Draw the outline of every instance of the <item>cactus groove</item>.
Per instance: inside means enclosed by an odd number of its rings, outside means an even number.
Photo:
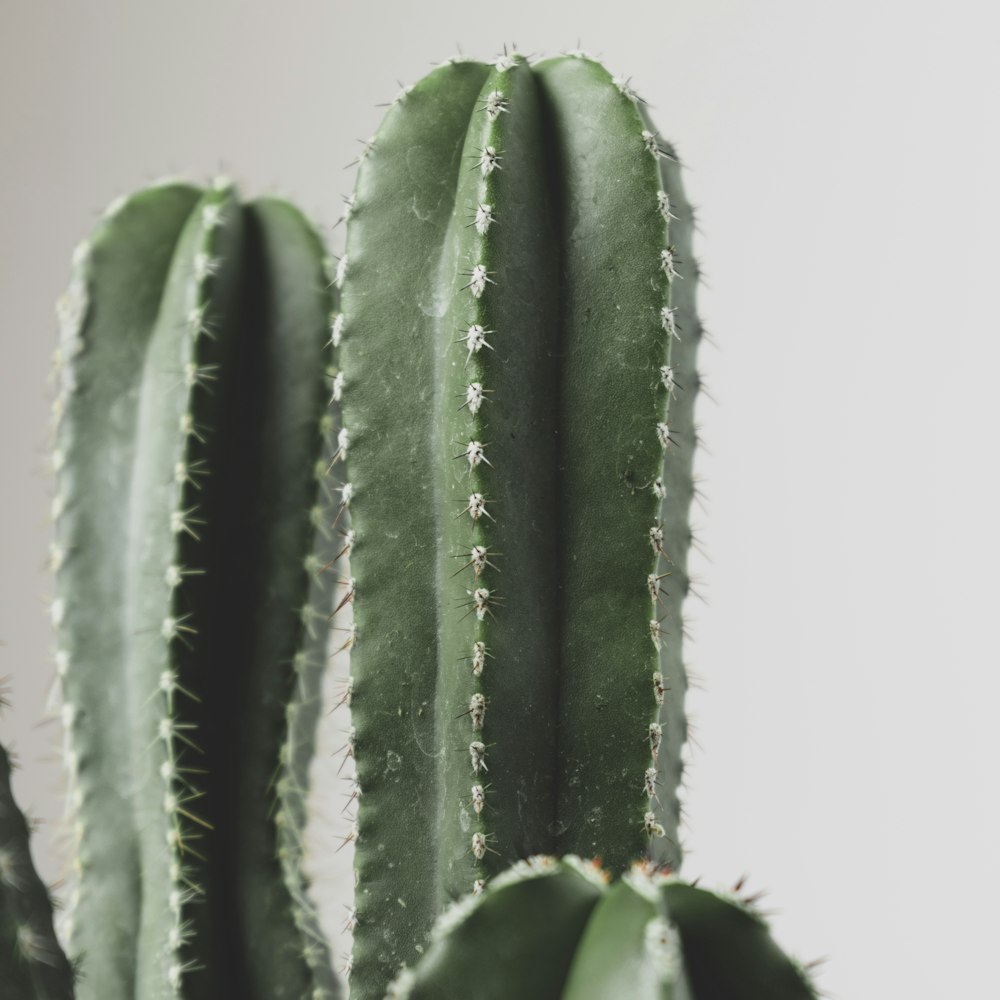
[[[444,65],[399,96],[361,160],[341,266],[342,310],[333,327],[344,420],[342,509],[349,508],[352,602],[352,744],[359,782],[352,996],[378,998],[401,964],[415,961],[437,913],[453,898],[481,888],[511,861],[541,852],[598,855],[617,874],[642,854],[676,867],[685,677],[680,648],[692,484],[694,364],[698,340],[690,217],[671,150],[656,136],[631,88],[586,57],[562,57],[531,66],[519,55],[505,55],[492,65],[461,60]]]
[[[70,289],[61,304],[55,463],[57,667],[62,681],[78,877],[66,919],[70,955],[81,964],[80,1000],[237,997],[323,1000],[339,995],[301,870],[304,805],[324,658],[325,622],[334,591],[333,542],[326,534],[325,477],[338,432],[327,409],[332,276],[320,240],[296,209],[273,198],[242,204],[224,180],[205,190],[178,183],[159,184],[113,206],[76,256]]]

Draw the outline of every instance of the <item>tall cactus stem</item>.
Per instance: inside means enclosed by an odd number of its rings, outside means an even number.
[[[668,159],[632,90],[588,58],[560,58],[533,66],[509,52],[493,65],[452,60],[396,100],[361,160],[339,276],[344,304],[330,331],[339,358],[334,390],[345,412],[343,511],[350,509],[354,623],[346,641],[352,651],[352,735],[349,747],[363,794],[358,798],[356,921],[352,984],[360,997],[377,996],[399,964],[408,961],[447,900],[482,887],[510,861],[542,851],[598,853],[615,872],[643,853],[676,866],[684,681],[679,645],[680,600],[669,574],[686,563],[686,514],[667,496],[668,471],[688,441],[668,409],[679,394],[675,286],[691,283],[678,248],[686,244],[679,186],[660,170]]]

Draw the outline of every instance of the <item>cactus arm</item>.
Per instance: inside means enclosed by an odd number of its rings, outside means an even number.
[[[125,661],[127,633],[120,610],[127,602],[122,534],[136,445],[139,392],[147,343],[156,320],[163,283],[178,236],[199,194],[193,187],[167,183],[139,194],[111,209],[90,240],[77,252],[70,289],[60,302],[60,344],[57,353],[58,394],[55,402],[57,491],[53,505],[56,527],[53,560],[57,573],[57,597],[51,614],[59,632],[57,667],[63,686],[68,765],[79,880],[70,902],[67,927],[70,955],[85,965],[79,996],[115,1000],[131,998],[140,901],[139,848],[130,800],[132,785]],[[86,603],[73,599],[85,593]]]
[[[657,646],[668,626],[650,600],[650,575],[659,573],[660,546],[650,533],[658,526],[658,501],[654,486],[663,465],[668,394],[658,375],[670,351],[660,314],[669,301],[671,283],[662,257],[668,250],[666,219],[658,209],[659,169],[636,104],[600,64],[577,56],[542,61],[535,69],[544,98],[558,183],[555,187],[563,263],[560,411],[560,546],[563,553],[559,740],[560,852],[599,856],[612,871],[620,872],[659,841],[676,841],[676,827],[651,818],[662,787],[651,797],[643,776],[652,765],[648,736],[665,693],[657,675]]]
[[[740,901],[680,882],[671,881],[660,890],[666,913],[679,932],[688,980],[693,998],[723,997],[734,1000],[816,1000],[817,992],[803,967],[783,953],[772,938],[767,922],[762,916]]]
[[[594,910],[578,943],[562,1000],[603,1000],[613,997],[647,998],[651,1000],[680,1000],[687,995],[679,946],[675,929],[662,918],[656,894],[648,891],[640,880],[632,880],[627,876],[610,888]]]
[[[544,850],[601,854],[612,870],[623,871],[633,857],[676,840],[676,809],[663,809],[649,733],[666,693],[656,658],[662,621],[651,622],[651,580],[661,562],[659,508],[669,392],[660,375],[671,346],[662,322],[673,277],[658,161],[636,103],[596,62],[554,59],[532,70],[520,56],[504,56],[493,66],[466,64],[441,68],[399,99],[362,160],[348,232],[342,316],[334,330],[341,370],[353,539],[350,564],[357,584],[352,655],[354,751],[360,783],[357,915],[352,987],[376,994],[395,964],[411,959],[437,908],[518,857]]]
[[[53,907],[48,891],[36,872],[32,862],[29,844],[29,826],[14,800],[10,784],[12,765],[6,749],[0,744],[0,1000],[70,1000],[73,996],[73,971],[57,941],[53,926]]]
[[[541,857],[519,863],[493,883],[481,897],[467,897],[442,914],[433,931],[426,955],[415,969],[404,972],[386,994],[392,1000],[462,1000],[474,994],[479,1000],[508,1000],[511,996],[531,1000],[550,1000],[560,997],[581,935],[601,895],[603,885],[593,869],[571,858],[560,861]]]
[[[133,246],[129,259],[109,259],[99,232],[88,260],[90,294],[81,350],[73,350],[75,388],[68,395],[70,417],[95,394],[94,361],[132,365],[102,401],[106,410],[129,401],[127,450],[96,412],[81,435],[79,419],[60,429],[69,484],[122,467],[109,495],[95,493],[114,514],[114,547],[95,532],[71,534],[63,512],[60,530],[78,543],[64,563],[86,565],[90,576],[107,582],[122,607],[116,663],[97,665],[73,655],[75,632],[66,633],[68,718],[78,747],[103,739],[93,758],[128,761],[117,788],[122,811],[120,864],[129,874],[128,940],[107,942],[97,932],[86,950],[86,997],[206,998],[227,995],[274,1000],[335,997],[337,990],[301,870],[304,799],[322,666],[322,622],[332,602],[335,577],[325,542],[314,548],[314,537],[325,524],[319,484],[329,462],[331,432],[324,352],[332,303],[327,262],[317,236],[295,209],[269,199],[241,208],[230,185],[223,183],[180,206],[169,245]],[[97,734],[77,695],[96,673],[121,704],[100,719],[115,735]],[[57,617],[73,623],[102,618],[83,574],[67,589]],[[149,293],[141,341],[130,356],[138,292]],[[81,898],[107,889],[85,865]],[[107,289],[92,279],[99,263],[108,269]],[[133,286],[115,282],[134,260]],[[85,513],[103,526],[101,509]],[[72,751],[71,772],[83,766]]]

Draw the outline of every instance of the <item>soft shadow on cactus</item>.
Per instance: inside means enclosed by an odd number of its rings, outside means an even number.
[[[348,804],[356,861],[350,984],[353,1000],[407,997],[798,999],[813,996],[806,975],[775,948],[763,922],[744,901],[695,888],[661,873],[677,869],[686,681],[682,652],[699,379],[693,219],[672,147],[659,136],[630,84],[579,53],[535,64],[507,52],[493,64],[453,59],[399,95],[361,157],[343,256],[334,269],[313,229],[291,205],[270,198],[242,205],[226,180],[206,190],[168,181],[115,204],[76,255],[70,288],[61,303],[56,395],[54,605],[76,872],[62,928],[81,1000],[329,1000],[341,996],[302,868],[308,782],[332,612],[351,604],[354,618],[339,646],[351,650],[349,755],[357,765]],[[68,965],[51,934],[51,904],[29,865],[25,826],[6,788],[4,757],[0,799],[0,997],[64,1000],[73,994]]]

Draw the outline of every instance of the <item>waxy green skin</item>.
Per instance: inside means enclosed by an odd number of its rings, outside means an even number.
[[[53,906],[47,889],[34,870],[29,844],[31,828],[14,800],[10,782],[12,767],[10,757],[5,747],[0,743],[0,1000],[70,1000],[73,995],[74,973],[58,945],[53,926]]]
[[[399,97],[363,158],[351,206],[337,339],[348,447],[344,476],[351,531],[351,575],[356,581],[352,643],[352,752],[359,785],[352,997],[379,997],[400,965],[414,961],[438,911],[517,859],[540,852],[598,854],[613,872],[646,854],[676,866],[685,681],[680,648],[691,481],[693,378],[688,379],[678,432],[659,430],[673,401],[660,373],[675,346],[663,314],[679,284],[691,286],[677,304],[691,338],[679,361],[693,370],[698,337],[693,273],[668,274],[662,256],[672,244],[688,246],[691,217],[676,176],[646,133],[642,107],[598,63],[582,58],[553,59],[531,67],[518,56],[491,65],[459,61],[440,67]],[[659,194],[667,188],[677,220],[667,219]],[[664,497],[662,476],[680,454]],[[663,726],[654,754],[649,725]]]
[[[166,182],[115,205],[76,256],[73,279],[61,307],[56,444],[57,661],[63,688],[79,879],[68,912],[69,954],[81,964],[80,1000],[240,997],[315,999],[339,995],[300,866],[308,776],[324,661],[325,621],[337,588],[324,478],[337,443],[329,399],[328,327],[333,306],[330,270],[319,238],[295,208],[271,198],[242,205],[227,182],[207,190]]]
[[[596,867],[572,858],[534,858],[511,869],[479,898],[464,900],[444,913],[433,930],[426,955],[393,984],[387,995],[392,1000],[459,1000],[472,995],[485,1000],[607,1000],[619,997],[634,1000],[815,1000],[817,994],[806,971],[777,948],[764,918],[736,896],[708,891],[651,870],[636,869],[609,886],[599,880]]]

